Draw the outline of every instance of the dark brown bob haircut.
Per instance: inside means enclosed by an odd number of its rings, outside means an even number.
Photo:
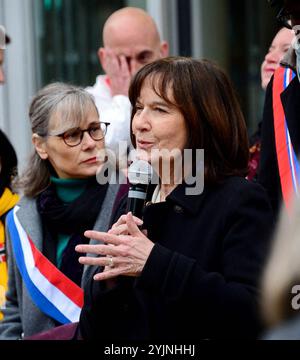
[[[206,60],[198,60],[182,57],[168,57],[149,64],[140,69],[132,80],[129,91],[129,98],[133,108],[131,123],[136,111],[136,104],[139,99],[142,87],[146,80],[149,81],[155,93],[168,103],[179,109],[186,122],[188,138],[185,149],[204,149],[205,163],[205,181],[212,183],[218,182],[229,176],[246,176],[248,169],[248,163],[249,155],[247,131],[245,121],[232,85],[228,77],[220,68],[210,61]],[[167,97],[167,91],[171,86],[172,92],[172,98]],[[135,137],[131,131],[131,139],[134,146],[136,146]]]

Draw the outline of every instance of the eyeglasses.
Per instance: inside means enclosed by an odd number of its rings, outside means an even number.
[[[60,134],[50,134],[47,136],[54,136],[62,138],[65,144],[70,147],[74,147],[79,145],[82,141],[85,132],[88,132],[89,136],[95,141],[99,141],[103,139],[105,137],[107,130],[107,128],[110,123],[102,122],[99,123],[91,126],[87,129],[83,130],[79,128],[76,128],[68,130]]]
[[[292,19],[294,23],[299,21],[300,19],[300,12],[296,10],[295,12],[291,13],[284,8],[282,8],[279,12],[276,18],[283,26],[289,29],[293,29],[292,23]]]

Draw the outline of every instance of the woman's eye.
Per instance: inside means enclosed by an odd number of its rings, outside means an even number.
[[[143,107],[139,105],[135,106],[136,113],[137,112],[139,112],[143,110]]]
[[[70,131],[65,133],[64,136],[65,139],[72,139],[80,137],[80,131],[76,130],[72,131]]]
[[[90,128],[89,131],[93,133],[96,132],[98,132],[100,130],[101,132],[101,126],[99,125],[100,126],[95,126]]]
[[[167,113],[167,111],[166,110],[162,108],[157,107],[153,109],[156,111],[162,113]]]

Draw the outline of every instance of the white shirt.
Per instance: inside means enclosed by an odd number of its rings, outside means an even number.
[[[160,185],[157,185],[153,193],[151,201],[153,204],[162,202],[161,199],[161,189]]]
[[[107,133],[105,137],[105,143],[106,147],[114,151],[114,152],[119,160],[119,155],[124,156],[124,151],[119,154],[119,142],[124,140],[127,144],[127,148],[132,148],[130,137],[130,128],[131,106],[128,96],[120,95],[112,96],[107,75],[101,75],[96,77],[96,82],[93,87],[85,88],[94,98],[100,117],[100,121],[105,122],[109,122],[110,124],[107,129]]]

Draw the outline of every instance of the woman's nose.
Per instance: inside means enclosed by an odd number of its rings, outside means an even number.
[[[270,52],[266,55],[265,60],[270,63],[274,63],[279,64],[279,63],[281,59],[281,53],[278,49],[274,49],[270,51],[268,51]]]
[[[149,115],[148,115],[146,110],[144,109],[134,115],[133,121],[132,124],[133,129],[141,131],[149,130],[151,126],[150,124],[150,120]]]
[[[82,144],[83,149],[92,148],[96,146],[96,142],[90,135],[87,131],[83,133]]]

